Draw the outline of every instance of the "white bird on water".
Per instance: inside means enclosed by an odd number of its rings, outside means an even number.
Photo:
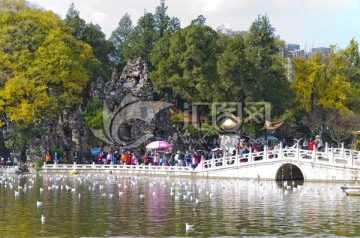
[[[36,202],[37,206],[38,207],[39,207],[43,205],[43,202],[39,201]]]
[[[186,223],[186,231],[189,231],[194,230],[194,225],[189,225],[191,224]]]
[[[45,218],[44,215],[42,215],[41,220],[42,224],[43,223],[45,222]]]

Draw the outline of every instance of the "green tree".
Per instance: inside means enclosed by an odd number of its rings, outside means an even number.
[[[124,59],[127,61],[141,57],[147,62],[150,63],[150,54],[152,50],[154,45],[159,38],[157,34],[156,28],[156,24],[154,16],[152,13],[145,13],[138,21],[137,25],[134,29],[129,36],[127,46],[124,51]],[[148,68],[152,68],[151,63]]]
[[[92,47],[94,57],[86,62],[85,66],[89,73],[91,83],[100,77],[106,81],[110,79],[112,65],[110,59],[109,55],[113,55],[115,48],[111,41],[106,41],[105,34],[101,31],[101,27],[99,25],[95,25],[91,23],[87,24],[84,20],[80,18],[79,13],[75,8],[74,4],[71,4],[65,19],[66,23],[70,26],[72,34],[78,39],[83,41],[88,44]]]
[[[66,23],[71,27],[72,33],[76,38],[80,39],[86,27],[86,22],[82,19],[81,19],[79,15],[79,11],[76,10],[74,3],[72,3],[69,8],[65,19]]]
[[[169,58],[163,58],[160,62],[157,71],[154,71],[151,75],[152,82],[157,89],[164,88],[171,88],[174,90],[175,94],[190,102],[200,102],[202,101],[211,102],[213,95],[207,92],[212,89],[216,83],[217,78],[217,56],[218,52],[217,48],[217,33],[208,26],[199,26],[191,25],[176,32],[171,39]]]
[[[129,41],[129,37],[134,28],[129,14],[127,12],[121,19],[117,27],[112,33],[109,39],[110,43],[111,41],[115,47],[116,51],[115,52],[112,56],[112,60],[117,63],[118,67],[118,68],[122,68],[126,65],[126,61],[124,58],[124,52],[127,47],[128,47]]]
[[[226,47],[223,53],[219,57],[217,70],[218,68],[219,78],[220,78],[217,89],[217,95],[220,101],[225,101],[230,102],[235,101],[239,99],[244,99],[245,94],[251,86],[248,81],[249,81],[249,71],[250,63],[246,57],[245,50],[245,45],[243,37],[240,35],[235,35],[231,41]]]
[[[261,101],[269,102],[272,106],[272,113],[275,117],[283,114],[288,105],[291,100],[292,96],[288,81],[286,77],[285,61],[281,54],[280,54],[283,43],[275,35],[275,30],[272,26],[267,16],[258,17],[252,24],[248,32],[245,36],[246,56],[251,63],[251,67],[249,71],[249,79],[250,77],[252,87],[249,87],[246,93],[247,100],[256,102]]]
[[[218,47],[217,43],[218,35],[211,27],[204,26],[191,25],[174,33],[171,39],[169,54],[168,58],[163,58],[160,62],[157,69],[150,74],[154,87],[159,90],[172,90],[175,95],[185,100],[190,104],[197,102],[211,103],[215,95],[208,92],[212,91],[217,83],[217,63]],[[201,128],[200,115],[206,113],[204,108],[198,108],[197,119],[198,128]],[[201,138],[201,134],[199,129],[199,138]]]

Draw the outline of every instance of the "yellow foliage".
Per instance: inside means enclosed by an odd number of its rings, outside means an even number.
[[[296,92],[298,100],[298,107],[309,111],[312,106],[323,107],[321,108],[329,109],[334,108],[345,111],[349,110],[347,103],[349,97],[354,94],[348,77],[346,77],[346,67],[342,66],[345,64],[339,55],[341,53],[335,52],[333,48],[331,52],[328,56],[324,56],[319,53],[312,54],[309,58],[295,58],[293,61],[294,76],[291,80],[291,88]]]
[[[92,57],[92,50],[90,46],[77,40],[70,34],[66,25],[58,16],[51,12],[22,6],[20,1],[8,1],[0,6],[0,109],[13,121],[28,124],[41,117],[45,117],[57,110],[65,107],[69,108],[77,106],[81,100],[83,90],[89,79],[83,63]],[[15,11],[4,6],[9,6],[9,3],[18,6]]]

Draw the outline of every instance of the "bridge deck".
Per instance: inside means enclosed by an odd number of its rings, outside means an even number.
[[[256,167],[257,170],[263,166],[264,169],[270,169],[269,165],[275,165],[271,169],[276,170],[285,163],[302,164],[312,169],[317,164],[318,171],[309,172],[308,174],[317,173],[326,166],[327,172],[321,171],[321,173],[338,173],[340,170],[333,170],[340,168],[350,175],[343,176],[340,178],[349,178],[349,180],[353,180],[360,176],[360,152],[353,150],[341,148],[328,148],[321,152],[289,148],[290,149],[266,150],[260,152],[254,153],[216,158],[208,160],[203,160],[194,170],[190,167],[174,166],[135,165],[85,164],[45,164],[42,169],[47,172],[68,172],[75,169],[80,171],[97,172],[103,171],[104,172],[123,172],[130,173],[159,174],[188,176],[195,175],[203,176],[220,175],[216,172],[222,170],[225,178],[227,172],[233,172],[243,168]],[[254,171],[246,172],[254,174],[253,176],[261,177],[261,174],[255,175]],[[273,170],[272,174],[278,173]],[[304,178],[310,176],[305,174]],[[328,175],[323,177],[329,177]],[[271,176],[275,179],[275,176]]]

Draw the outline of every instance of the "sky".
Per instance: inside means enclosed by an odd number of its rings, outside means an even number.
[[[301,49],[308,51],[315,47],[329,47],[331,43],[336,45],[340,48],[346,48],[353,37],[360,44],[360,0],[246,0],[166,0],[167,12],[170,17],[177,17],[181,23],[181,27],[185,27],[200,15],[206,17],[206,24],[216,30],[219,25],[237,31],[248,30],[258,16],[266,15],[275,29],[275,34],[287,43],[300,45]],[[160,0],[29,0],[29,2],[34,3],[47,10],[51,10],[64,18],[71,4],[74,3],[82,18],[88,23],[98,24],[109,38],[112,31],[116,29],[120,20],[127,12],[130,16],[134,26],[138,19],[146,12],[155,13],[156,7],[160,5]]]

